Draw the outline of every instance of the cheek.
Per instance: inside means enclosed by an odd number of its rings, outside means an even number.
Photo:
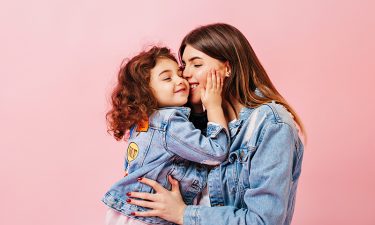
[[[205,66],[205,68],[195,72],[195,77],[200,84],[205,85],[207,81],[207,77],[208,73],[211,69],[215,69],[216,71],[220,71],[220,73],[223,73],[225,66],[224,68],[224,64],[212,64]]]
[[[197,72],[196,77],[197,81],[201,84],[199,85],[205,85],[207,80],[207,71],[210,71],[208,70],[203,70],[198,72]]]
[[[183,82],[188,89],[190,88],[189,82],[188,81],[184,79]]]

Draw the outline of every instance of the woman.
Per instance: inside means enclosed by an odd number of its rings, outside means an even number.
[[[211,207],[199,205],[192,205],[186,206],[179,193],[177,181],[170,179],[172,186],[172,190],[168,191],[154,181],[144,178],[139,181],[151,186],[156,192],[155,194],[147,193],[131,192],[132,197],[146,200],[131,199],[133,204],[152,209],[145,212],[135,212],[135,216],[158,216],[169,221],[179,224],[225,225],[230,224],[290,224],[294,209],[296,192],[301,169],[303,146],[298,134],[297,125],[303,134],[303,126],[298,116],[273,85],[246,38],[239,30],[229,24],[214,24],[200,27],[190,32],[183,40],[178,52],[184,68],[183,75],[189,82],[191,87],[189,101],[195,113],[202,113],[203,109],[200,99],[200,92],[206,81],[204,74],[212,68],[225,73],[223,92],[223,107],[230,131],[231,139],[230,153],[227,160],[210,171],[207,184]]]

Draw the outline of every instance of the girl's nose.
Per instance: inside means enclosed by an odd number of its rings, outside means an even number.
[[[184,78],[179,76],[176,76],[176,84],[179,85],[182,83],[183,83]]]

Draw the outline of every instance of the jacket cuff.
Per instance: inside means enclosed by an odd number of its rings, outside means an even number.
[[[206,136],[212,138],[216,138],[216,137],[222,130],[226,130],[219,124],[212,122],[208,122],[207,127],[207,129]],[[225,131],[223,132],[227,133]]]
[[[183,225],[198,225],[199,219],[198,212],[199,206],[192,205],[188,205],[185,210],[184,212],[183,221]]]

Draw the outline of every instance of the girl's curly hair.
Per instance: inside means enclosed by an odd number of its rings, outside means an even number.
[[[171,54],[170,49],[163,47],[158,47],[154,46],[150,50],[141,52],[136,56],[129,60],[124,60],[120,68],[118,75],[118,82],[113,91],[111,97],[111,109],[107,112],[106,117],[108,128],[108,132],[113,134],[114,138],[118,141],[122,139],[126,131],[130,129],[134,125],[138,124],[148,117],[153,111],[157,109],[158,104],[149,85],[150,81],[150,72],[155,66],[159,58],[166,58],[177,62],[176,58]]]

